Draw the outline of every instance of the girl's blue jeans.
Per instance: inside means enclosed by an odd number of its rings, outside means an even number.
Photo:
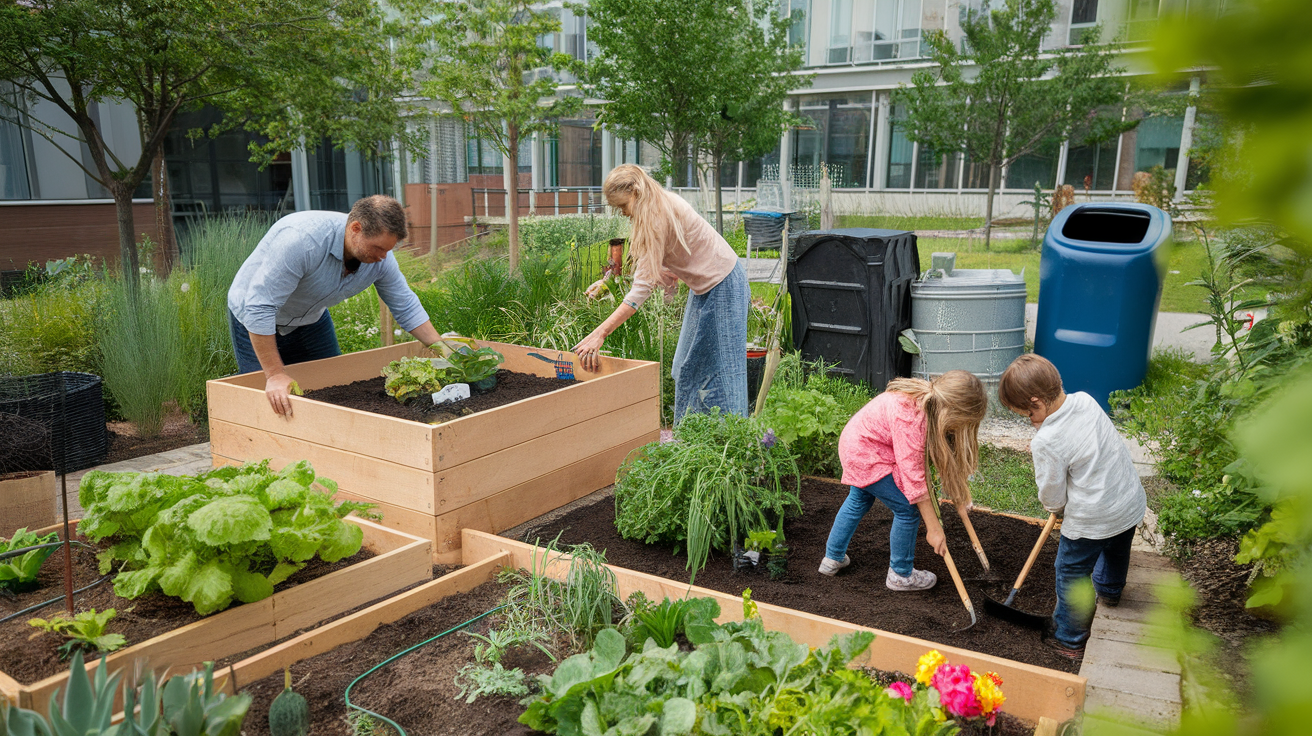
[[[914,568],[915,546],[921,519],[918,509],[909,503],[890,474],[865,488],[851,487],[849,494],[837,514],[826,545],[826,558],[841,562],[860,521],[877,500],[890,509],[894,516],[890,529],[890,568],[903,577],[909,576]]]
[[[747,323],[751,297],[747,278],[742,265],[738,264],[721,282],[702,295],[689,294],[679,338],[672,365],[672,374],[675,384],[674,421],[678,422],[686,412],[709,413],[712,408],[719,407],[723,412],[746,416],[748,412],[746,366]]]
[[[1055,564],[1057,603],[1053,614],[1054,638],[1069,646],[1081,647],[1088,638],[1094,613],[1093,601],[1072,602],[1071,586],[1090,578],[1097,594],[1106,598],[1119,598],[1125,585],[1129,566],[1131,549],[1136,527],[1106,539],[1072,539],[1061,536]]]

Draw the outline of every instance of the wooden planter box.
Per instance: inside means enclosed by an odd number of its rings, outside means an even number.
[[[919,655],[936,648],[953,662],[997,672],[1004,678],[1007,701],[1004,711],[1039,727],[1035,734],[1054,734],[1056,724],[1072,719],[1081,711],[1085,694],[1085,679],[1079,676],[861,626],[760,602],[757,610],[768,628],[788,632],[794,639],[814,647],[827,645],[832,635],[864,630],[877,634],[869,650],[852,664],[890,671],[913,672]],[[467,567],[348,616],[302,634],[233,665],[224,686],[229,694],[292,665],[347,643],[363,639],[380,626],[395,621],[451,595],[471,590],[493,578],[500,567],[532,568],[535,553],[541,561],[544,549],[474,530],[465,530],[462,550]],[[720,622],[741,619],[741,598],[609,565],[616,576],[619,596],[625,597],[640,589],[650,600],[713,597],[721,604]],[[552,557],[546,574],[561,580],[568,572],[568,556]]]
[[[653,362],[603,358],[601,370],[593,374],[576,368],[577,385],[434,426],[292,396],[293,418],[275,416],[265,397],[263,373],[247,374],[208,382],[211,447],[215,465],[269,459],[275,468],[305,458],[319,473],[337,481],[344,496],[378,503],[384,525],[433,541],[433,561],[449,565],[462,562],[460,530],[467,528],[495,532],[514,527],[614,482],[616,470],[631,450],[660,438],[659,365]],[[379,376],[384,365],[401,357],[428,353],[418,342],[407,343],[289,366],[288,373],[306,391]],[[556,351],[482,341],[505,355],[505,369],[554,377],[553,365],[528,356],[532,351],[554,359]]]
[[[351,609],[432,578],[430,542],[363,520],[349,517],[344,519],[361,527],[364,533],[363,547],[375,553],[371,559],[281,591],[261,601],[240,605],[117,651],[99,659],[114,671],[129,669],[138,662],[160,674],[167,670],[184,672],[210,662],[263,646]],[[0,671],[0,695],[21,707],[45,713],[52,693],[66,684],[67,671],[30,684],[23,684]],[[62,524],[40,530],[44,533],[62,530]]]
[[[1069,720],[1080,712],[1084,703],[1086,680],[1080,676],[862,626],[758,601],[758,610],[767,628],[786,632],[795,640],[816,648],[827,645],[833,635],[865,630],[875,634],[876,638],[866,653],[852,663],[857,666],[873,667],[881,670],[914,673],[918,658],[930,649],[937,649],[954,664],[968,664],[974,671],[993,671],[1002,676],[1007,700],[1003,710],[1034,725],[1050,719],[1058,723]],[[626,598],[637,590],[653,601],[691,597],[708,597],[716,599],[722,610],[720,622],[742,618],[741,598],[732,595],[614,566],[606,565],[616,574],[618,597]],[[500,554],[509,554],[512,567],[532,569],[534,556],[543,560],[544,548],[469,529],[465,529],[462,551],[469,560],[485,560]],[[568,573],[568,556],[551,557],[545,574],[562,581]]]
[[[57,512],[55,473],[51,471],[32,471],[0,475],[0,536],[8,538],[19,528],[35,529],[48,526],[55,521]]]

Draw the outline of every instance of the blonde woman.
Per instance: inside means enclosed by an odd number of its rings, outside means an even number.
[[[819,573],[832,576],[851,562],[845,552],[860,521],[877,499],[891,510],[894,517],[890,530],[890,560],[885,586],[894,591],[924,590],[934,586],[937,578],[932,572],[913,568],[916,539],[921,520],[926,524],[926,541],[941,557],[947,550],[943,529],[935,511],[927,481],[927,464],[932,462],[948,495],[959,509],[968,509],[972,501],[967,479],[976,470],[978,458],[978,428],[987,411],[987,398],[981,381],[967,371],[953,370],[930,381],[905,378],[891,380],[884,391],[855,414],[840,434],[839,453],[843,471],[842,482],[851,486],[849,495],[837,514],[830,533]]]
[[[586,371],[599,369],[599,352],[606,337],[640,308],[657,285],[672,285],[678,278],[691,289],[672,366],[675,389],[674,417],[676,422],[687,412],[708,412],[716,406],[726,413],[747,415],[746,356],[745,350],[750,294],[747,278],[735,254],[724,238],[681,197],[665,190],[638,166],[624,163],[612,170],[603,187],[607,202],[631,220],[630,253],[635,266],[634,285],[610,317],[573,348]]]

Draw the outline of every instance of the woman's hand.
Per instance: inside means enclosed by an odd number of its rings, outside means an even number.
[[[597,371],[600,367],[600,353],[606,334],[599,326],[571,350],[579,356],[580,362],[584,369],[590,371]]]

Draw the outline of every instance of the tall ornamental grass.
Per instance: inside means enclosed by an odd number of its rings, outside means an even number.
[[[121,278],[107,279],[108,298],[99,322],[99,372],[106,388],[112,395],[124,417],[136,425],[142,436],[154,436],[160,433],[166,412],[165,404],[179,395],[177,383],[186,350],[181,342],[179,312],[168,282],[143,277],[134,294]]]
[[[97,340],[96,327],[97,315],[106,297],[105,285],[97,278],[54,279],[40,284],[20,295],[0,301],[0,373],[19,375],[69,370],[73,371],[94,372],[96,364]]]

